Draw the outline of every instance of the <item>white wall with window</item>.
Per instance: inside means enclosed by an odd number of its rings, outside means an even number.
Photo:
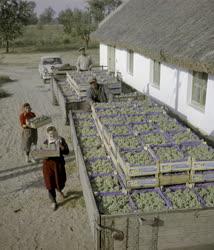
[[[115,51],[115,70],[121,73],[124,82],[141,92],[148,93],[153,97],[180,113],[194,126],[200,129],[203,133],[208,134],[214,133],[214,114],[213,110],[214,104],[214,75],[208,75],[207,84],[198,82],[194,83],[193,78],[199,77],[203,83],[207,76],[198,77],[197,73],[189,72],[188,70],[164,63],[160,63],[160,79],[159,87],[155,86],[151,80],[151,59],[137,53],[133,53],[133,74],[130,74],[127,70],[127,50],[116,48]],[[106,62],[108,56],[105,49],[100,50],[100,57],[102,62]]]

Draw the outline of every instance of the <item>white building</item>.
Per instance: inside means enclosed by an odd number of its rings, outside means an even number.
[[[96,40],[100,42],[100,65],[108,66],[109,70],[121,73],[123,81],[127,84],[141,92],[148,94],[167,106],[204,134],[210,137],[214,135],[214,31],[214,0],[130,0],[123,4],[113,13],[102,22],[99,27],[92,35],[92,39]]]

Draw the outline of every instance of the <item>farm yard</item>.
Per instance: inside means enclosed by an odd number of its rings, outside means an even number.
[[[69,249],[72,242],[72,249],[93,249],[93,242],[91,238],[89,225],[81,187],[78,176],[78,170],[75,164],[72,148],[69,127],[64,125],[64,121],[62,121],[60,109],[51,104],[50,85],[48,84],[44,85],[39,76],[38,69],[38,63],[42,53],[34,54],[11,54],[5,55],[0,66],[0,74],[8,75],[16,81],[2,85],[2,89],[9,93],[9,97],[0,99],[0,139],[1,143],[0,154],[0,194],[1,198],[0,207],[0,249]],[[35,113],[38,114],[50,115],[60,134],[68,141],[71,152],[66,161],[66,167],[68,178],[66,185],[65,192],[67,199],[61,205],[57,211],[52,211],[46,189],[44,187],[41,164],[26,164],[21,151],[21,129],[18,121],[21,105],[25,102],[30,102]],[[69,52],[60,53],[65,62],[74,64],[77,56],[77,52]],[[45,136],[45,127],[39,128],[39,143],[43,143]],[[89,52],[97,60],[98,52],[94,50]]]

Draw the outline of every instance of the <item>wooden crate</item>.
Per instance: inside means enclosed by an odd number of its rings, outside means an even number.
[[[48,124],[52,122],[52,121],[51,117],[45,116],[37,116],[37,117],[30,119],[29,120],[29,126],[32,128],[38,128]]]
[[[175,175],[177,174],[170,175],[166,175],[160,174],[158,178],[159,180],[159,184],[160,186],[164,186],[180,184],[185,184],[190,182],[190,175],[188,171],[186,173],[182,174]]]
[[[60,156],[60,152],[59,147],[52,146],[48,146],[48,147],[37,149],[36,149],[31,152],[32,156],[37,159],[42,159],[52,157],[58,157]]]

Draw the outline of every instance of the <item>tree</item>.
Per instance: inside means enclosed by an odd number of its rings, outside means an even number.
[[[24,25],[27,25],[31,16],[32,12],[32,8],[30,7],[29,2],[22,0],[1,0],[0,3],[0,36],[1,36],[4,43],[6,43],[6,51],[8,54],[9,50],[9,43],[19,36],[23,35],[22,34]]]
[[[90,41],[90,33],[95,30],[96,26],[92,23],[92,19],[91,14],[89,11],[82,11],[77,9],[73,10],[68,9],[64,11],[61,11],[59,14],[58,20],[60,24],[63,24],[65,32],[74,36],[80,37],[80,39],[84,41],[87,49]]]
[[[122,2],[121,0],[88,0],[87,2],[89,6],[89,11],[91,12],[92,16],[94,19],[96,23],[98,23],[100,22],[108,15],[119,6]]]
[[[52,7],[48,7],[48,9],[47,7],[41,15],[40,14],[39,20],[41,24],[50,24],[54,22],[54,17],[56,13],[54,9]]]
[[[33,25],[38,23],[38,19],[37,14],[35,11],[36,5],[36,3],[32,1],[29,1],[28,3],[29,9],[31,12],[31,14],[29,18],[28,23],[29,25]]]

